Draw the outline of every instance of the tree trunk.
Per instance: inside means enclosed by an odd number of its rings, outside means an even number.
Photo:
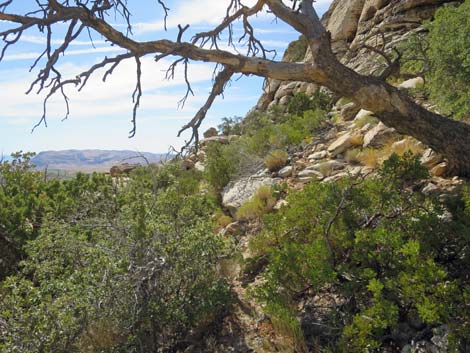
[[[448,172],[452,175],[458,175],[470,177],[470,125],[450,119],[427,110],[412,100],[408,95],[378,78],[369,76],[363,76],[348,68],[339,62],[331,50],[329,37],[327,34],[316,42],[312,43],[311,47],[314,52],[312,65],[324,73],[325,80],[322,84],[340,95],[350,98],[363,108],[372,111],[386,125],[395,129],[400,133],[414,137],[445,157],[448,163]]]

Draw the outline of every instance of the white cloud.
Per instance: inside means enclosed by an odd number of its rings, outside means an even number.
[[[136,80],[136,68],[133,60],[128,60],[121,63],[112,75],[108,77],[107,82],[102,82],[103,69],[92,76],[82,91],[78,92],[71,85],[65,90],[69,97],[73,118],[92,118],[98,116],[131,116],[133,106],[131,96]],[[171,62],[163,60],[156,64],[151,57],[142,59],[142,82],[143,94],[139,113],[144,115],[164,111],[175,111],[180,100],[185,91],[185,83],[182,68],[176,71],[175,80],[166,80],[163,73]],[[15,72],[8,75],[0,73],[0,85],[2,89],[2,109],[0,116],[9,119],[15,119],[16,124],[30,124],[32,119],[38,119],[42,111],[42,102],[44,95],[24,94],[29,84],[35,77],[31,74],[22,74],[18,76]],[[212,76],[212,67],[207,64],[194,63],[189,66],[189,79],[193,85],[208,82]],[[205,99],[208,91],[205,90],[195,97],[189,97],[187,104],[178,114],[190,114],[197,110]],[[50,102],[48,106],[48,117],[63,117],[65,110],[64,101],[57,95]],[[73,77],[88,68],[87,66],[79,66],[68,62],[59,68],[65,77]]]
[[[96,48],[70,50],[66,51],[65,56],[70,56],[85,55],[101,53],[115,53],[122,52],[124,49],[117,47],[98,47]],[[17,53],[13,53],[9,54],[7,53],[3,59],[3,61],[29,60],[38,58],[42,53],[34,51],[35,52]]]
[[[197,1],[179,1],[175,9],[170,11],[167,23],[168,28],[176,28],[179,24],[183,25],[190,24],[191,26],[195,25],[208,24],[212,25],[217,24],[224,18],[227,8],[230,3],[230,0],[201,0]],[[163,19],[153,22],[143,22],[133,25],[136,34],[148,32],[159,31],[164,29],[164,22]],[[243,1],[246,6],[251,6],[257,2],[254,0]]]
[[[227,8],[230,3],[230,0],[199,0],[197,1],[179,1],[175,10],[171,9],[167,22],[167,27],[171,28],[175,28],[180,24],[182,25],[189,24],[194,28],[201,28],[200,24],[211,25],[219,24],[226,14]],[[160,31],[164,29],[164,21],[162,19],[154,22],[142,22],[134,24],[133,27],[137,34],[156,31]],[[333,0],[316,0],[314,5],[318,12],[321,10],[326,10]],[[256,29],[260,33],[279,33],[279,30],[273,29]],[[242,3],[247,6],[253,6],[257,0],[246,0]],[[258,18],[263,18],[269,16],[266,12],[258,14]],[[287,6],[291,6],[291,2],[285,2]]]
[[[46,44],[46,37],[27,35],[22,35],[20,39],[20,42],[24,42],[34,44]],[[85,41],[79,40],[75,40],[70,43],[70,46],[85,46],[102,45],[106,44],[106,40],[96,40],[90,41],[92,40]],[[61,45],[64,41],[59,39],[53,39],[55,40],[51,40],[51,44],[56,45]]]

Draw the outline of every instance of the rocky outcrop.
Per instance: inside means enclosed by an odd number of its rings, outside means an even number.
[[[460,3],[455,0],[334,0],[328,11],[323,17],[322,22],[331,34],[333,50],[342,62],[353,69],[364,74],[379,73],[382,69],[377,53],[362,48],[363,44],[375,46],[385,39],[385,46],[388,51],[398,42],[404,40],[412,33],[424,30],[422,26],[423,21],[431,19],[438,8],[446,3]],[[257,109],[264,110],[270,106],[276,104],[280,105],[287,104],[291,96],[299,92],[311,93],[318,89],[318,85],[299,82],[282,82],[275,80],[268,80],[265,90],[256,107]],[[311,54],[308,50],[303,61],[308,62],[311,58]]]

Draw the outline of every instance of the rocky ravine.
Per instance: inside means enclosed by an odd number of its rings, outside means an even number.
[[[464,181],[457,177],[444,177],[446,170],[446,163],[441,156],[412,138],[400,135],[393,129],[387,127],[373,118],[373,113],[363,110],[351,117],[348,113],[348,104],[338,103],[329,114],[339,117],[337,123],[330,122],[310,143],[297,146],[296,152],[290,154],[289,159],[285,166],[277,172],[270,172],[263,167],[251,175],[243,176],[232,182],[222,191],[222,203],[227,212],[235,215],[237,209],[252,197],[260,186],[284,182],[292,189],[301,189],[312,180],[328,183],[337,181],[344,178],[357,176],[368,177],[374,175],[381,161],[394,152],[402,153],[410,149],[421,156],[421,163],[429,169],[431,177],[419,188],[423,194],[434,194],[445,197],[457,192]],[[217,352],[293,352],[292,347],[287,338],[277,336],[269,321],[264,315],[261,308],[247,295],[246,289],[249,284],[254,284],[259,280],[256,276],[248,279],[238,263],[232,275],[232,290],[238,299],[231,312],[224,320],[218,340]],[[244,261],[251,257],[248,245],[250,237],[258,231],[260,226],[257,222],[249,223],[236,221],[221,230],[221,234],[235,238]],[[222,136],[212,136],[202,141],[201,150],[187,160],[186,166],[194,167],[200,170],[204,170],[205,147],[210,143],[228,143],[234,137]],[[438,345],[425,341],[421,341],[407,347],[409,352],[440,352]],[[368,160],[359,162],[350,151],[368,149],[372,157]],[[419,80],[414,79],[401,84],[401,89],[412,88]],[[280,200],[274,209],[287,206],[286,200]],[[434,341],[441,342],[443,338],[436,333]],[[419,347],[428,347],[420,351]]]
[[[240,206],[251,198],[260,186],[284,182],[292,189],[300,189],[310,181],[334,182],[346,177],[375,175],[378,164],[393,152],[402,153],[410,148],[421,157],[421,163],[429,169],[431,178],[419,188],[423,194],[434,194],[445,197],[457,191],[464,181],[457,177],[446,177],[446,163],[441,156],[412,138],[400,135],[394,130],[375,120],[372,112],[360,110],[352,104],[340,100],[329,114],[334,120],[310,142],[297,147],[282,170],[272,173],[263,167],[250,175],[243,176],[229,184],[222,193],[223,207],[233,215]],[[422,30],[422,21],[431,18],[438,7],[453,1],[441,0],[335,0],[323,20],[332,36],[334,50],[343,63],[360,72],[369,74],[375,70],[377,55],[359,48],[362,42],[373,40],[370,34],[379,31],[383,33],[389,47],[408,36],[411,32]],[[225,318],[213,352],[293,352],[292,346],[286,338],[278,336],[261,310],[246,293],[247,285],[258,282],[257,277],[247,279],[238,265],[232,277],[232,289],[238,300],[232,311]],[[264,110],[273,105],[287,106],[291,97],[298,92],[313,93],[318,89],[317,85],[300,82],[282,82],[270,79],[255,109]],[[235,221],[220,232],[225,235],[235,237],[244,260],[251,257],[247,244],[250,237],[259,229],[259,224],[245,224]],[[429,341],[414,342],[406,346],[406,352],[444,352],[446,344],[445,330],[437,330]],[[201,150],[187,160],[186,166],[204,170],[204,147],[209,143],[229,143],[232,137],[216,136],[213,130],[201,144]],[[422,78],[417,77],[401,83],[399,89],[411,89],[422,83]],[[371,156],[367,161],[354,159],[354,150],[368,150]],[[286,206],[286,201],[280,200],[275,208]],[[307,50],[304,61],[309,61],[309,55]]]

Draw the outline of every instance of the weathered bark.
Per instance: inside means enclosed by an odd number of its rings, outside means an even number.
[[[405,94],[378,78],[360,75],[339,62],[331,50],[330,37],[320,22],[313,8],[311,0],[302,0],[302,11],[293,10],[285,6],[281,0],[260,0],[254,8],[241,11],[241,15],[246,14],[252,15],[261,10],[263,4],[267,5],[274,14],[308,38],[313,57],[312,63],[293,63],[279,62],[256,57],[237,55],[226,51],[201,49],[197,44],[177,41],[161,40],[138,42],[124,35],[94,13],[82,7],[60,5],[56,0],[48,0],[52,12],[43,18],[13,15],[0,12],[0,20],[21,24],[20,29],[10,33],[17,34],[33,26],[45,26],[62,21],[79,20],[83,25],[95,30],[111,42],[129,51],[129,55],[139,58],[148,54],[156,54],[160,57],[167,55],[174,55],[193,60],[218,63],[224,65],[229,72],[251,74],[273,79],[311,82],[327,87],[337,94],[350,98],[363,108],[374,112],[387,126],[395,128],[398,132],[415,137],[447,158],[450,173],[470,177],[470,125],[452,120],[426,110],[414,102]],[[74,80],[70,80],[58,86],[68,83],[80,84],[83,78],[87,80],[94,69],[80,75]],[[206,104],[204,111],[208,109],[211,104]],[[227,19],[222,27],[228,26]],[[194,124],[200,123],[200,117]]]

